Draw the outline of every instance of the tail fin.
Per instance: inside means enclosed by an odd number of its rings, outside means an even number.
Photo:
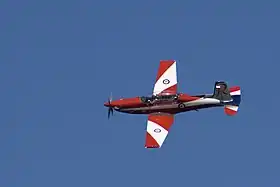
[[[239,107],[239,106],[241,102],[241,90],[239,86],[234,86],[229,89],[232,100],[231,102],[225,105],[224,110],[227,115],[232,116],[237,114]]]
[[[211,97],[219,100],[223,103],[228,103],[233,101],[232,97],[231,96],[230,91],[226,82],[222,81],[217,81],[215,84],[214,92],[212,96]]]

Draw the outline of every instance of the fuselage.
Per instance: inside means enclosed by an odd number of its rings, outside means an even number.
[[[212,98],[207,95],[191,96],[187,94],[180,93],[173,95],[165,95],[146,97],[145,96],[141,97],[124,98],[117,100],[112,101],[103,105],[110,107],[119,112],[127,113],[132,114],[141,114],[160,113],[164,113],[175,114],[195,110],[212,107],[225,106],[219,99]]]

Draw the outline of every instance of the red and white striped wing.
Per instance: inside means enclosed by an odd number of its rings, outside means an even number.
[[[167,137],[169,131],[174,121],[174,116],[169,114],[151,114],[148,116],[148,120],[146,134],[146,139],[145,148],[160,148],[163,144],[165,140]]]
[[[176,61],[174,60],[161,60],[156,79],[156,82],[154,86],[153,95],[174,94],[178,93],[177,92],[177,76]]]

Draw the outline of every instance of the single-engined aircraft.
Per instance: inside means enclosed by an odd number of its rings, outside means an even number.
[[[160,63],[152,95],[150,96],[141,96],[129,98],[123,98],[116,100],[112,100],[112,97],[103,105],[109,108],[108,113],[108,119],[114,110],[120,112],[132,114],[147,114],[148,117],[146,133],[145,148],[160,148],[163,144],[174,121],[174,116],[179,113],[213,107],[224,107],[224,113],[232,117],[237,113],[241,100],[241,91],[239,86],[228,87],[227,83],[224,81],[216,81],[213,94],[190,95],[183,93],[179,93],[177,90],[177,69],[175,60],[161,60]]]

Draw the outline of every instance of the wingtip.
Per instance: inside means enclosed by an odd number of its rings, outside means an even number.
[[[148,149],[157,149],[161,147],[156,145],[154,146],[150,146],[152,145],[148,146],[146,144],[145,148]]]

